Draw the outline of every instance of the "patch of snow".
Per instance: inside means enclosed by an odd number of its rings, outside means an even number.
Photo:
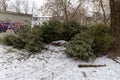
[[[86,62],[80,61],[76,61],[70,58],[66,58],[68,57],[64,54],[65,47],[61,46],[62,47],[51,46],[53,45],[48,45],[45,47],[49,48],[47,50],[43,50],[42,52],[35,55],[30,56],[28,59],[23,59],[19,60],[20,56],[23,56],[18,54],[21,53],[28,54],[28,53],[14,49],[11,49],[11,47],[7,47],[2,45],[0,45],[0,80],[119,80],[120,78],[120,64],[117,63],[110,59],[106,57],[102,57],[97,59],[94,61]],[[106,67],[92,68],[78,68],[79,63],[80,64],[106,64]],[[13,50],[11,51],[13,52],[6,51],[9,49]],[[119,60],[120,62],[120,57]]]
[[[53,41],[53,43],[60,43],[65,44],[67,42],[64,40],[60,40],[58,41]]]

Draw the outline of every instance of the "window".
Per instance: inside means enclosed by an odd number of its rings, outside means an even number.
[[[37,17],[34,17],[33,20],[36,21],[38,20]]]

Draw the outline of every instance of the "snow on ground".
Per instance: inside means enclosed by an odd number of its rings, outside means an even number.
[[[26,59],[22,56],[28,55],[28,53],[24,51],[20,51],[15,49],[12,49],[12,47],[8,47],[1,45],[0,46],[0,80],[120,80],[120,64],[117,63],[112,60],[105,57],[99,58],[93,62],[93,61],[88,62],[76,61],[70,58],[67,58],[67,57],[64,53],[65,48],[63,47],[58,47],[50,45],[46,46],[48,47],[48,50],[43,50],[42,52],[35,55],[30,56],[28,59]],[[106,67],[92,68],[78,68],[79,63],[80,64],[104,64],[108,65]],[[120,58],[116,59],[120,61]]]

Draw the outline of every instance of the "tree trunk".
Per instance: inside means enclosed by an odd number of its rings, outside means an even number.
[[[112,48],[112,55],[113,53],[115,57],[120,56],[120,0],[110,0],[111,16],[111,26],[112,34],[115,38],[115,41]]]
[[[103,3],[103,0],[100,0],[100,4],[103,12],[103,16],[104,20],[103,20],[106,25],[107,23],[106,18],[106,14]]]

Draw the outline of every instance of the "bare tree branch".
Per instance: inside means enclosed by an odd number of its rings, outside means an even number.
[[[0,4],[1,8],[0,10],[3,11],[7,11],[8,5],[8,3],[7,2],[11,0],[0,0]]]
[[[20,13],[22,9],[21,10],[22,6],[21,5],[23,4],[22,0],[15,0],[15,2],[16,3],[12,4],[12,8],[15,9],[16,12]]]

